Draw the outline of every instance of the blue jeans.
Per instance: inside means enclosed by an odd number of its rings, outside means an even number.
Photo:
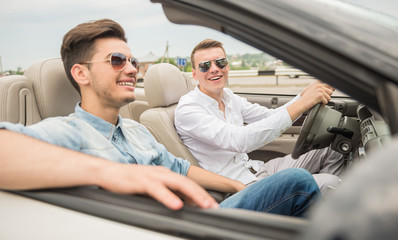
[[[283,170],[250,185],[241,191],[231,196],[219,204],[221,208],[240,208],[244,209],[291,216],[303,216],[305,212],[317,198],[320,198],[320,191],[313,177],[307,170],[298,168],[292,168]]]

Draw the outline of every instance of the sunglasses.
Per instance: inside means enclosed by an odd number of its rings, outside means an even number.
[[[126,66],[128,61],[129,62],[134,66],[132,67],[136,68],[138,72],[139,70],[139,63],[137,59],[133,57],[126,57],[124,54],[120,53],[111,53],[109,57],[109,59],[97,60],[93,60],[80,63],[83,64],[87,64],[95,62],[107,61],[111,63],[112,67],[117,71],[123,71]]]
[[[212,60],[206,60],[208,61],[203,61],[199,63],[198,67],[201,72],[206,72],[210,69]],[[217,58],[219,59],[215,59],[214,62],[215,64],[218,68],[223,69],[227,66],[228,62],[228,59],[226,58]]]

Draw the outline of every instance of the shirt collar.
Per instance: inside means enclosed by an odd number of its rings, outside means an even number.
[[[211,105],[216,103],[218,107],[218,102],[213,98],[209,96],[204,93],[199,89],[199,85],[197,85],[194,90],[199,96],[201,99],[202,104],[207,105]],[[223,90],[223,95],[222,99],[224,103],[224,104],[228,104],[230,99],[230,97],[225,88]]]
[[[98,131],[105,137],[109,140],[113,135],[117,128],[123,129],[122,128],[122,119],[120,115],[118,117],[118,123],[116,126],[92,114],[87,112],[80,107],[80,102],[76,105],[75,109],[75,113],[76,117],[85,121]]]

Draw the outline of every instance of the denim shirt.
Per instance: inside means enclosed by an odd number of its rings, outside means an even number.
[[[142,125],[130,119],[122,119],[119,115],[117,126],[112,124],[83,110],[79,102],[75,108],[75,112],[66,117],[55,117],[46,119],[36,124],[25,127],[21,124],[5,123],[0,123],[0,128],[24,134],[49,143],[88,154],[107,159],[115,162],[126,163],[134,163],[144,165],[158,165],[166,167],[175,172],[186,175],[191,163],[187,161],[176,157],[169,153],[163,145],[159,144],[147,129]]]

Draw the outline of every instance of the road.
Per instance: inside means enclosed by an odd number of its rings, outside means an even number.
[[[228,86],[230,88],[235,92],[259,93],[276,94],[290,94],[296,95],[316,79],[310,76],[301,76],[297,78],[290,78],[287,76],[279,76],[277,81],[276,76],[272,75],[267,75],[263,76],[239,76],[229,77]],[[340,92],[336,90],[333,96],[346,96],[345,94]]]
[[[268,93],[291,94],[296,94],[302,90],[312,82],[316,79],[311,77],[307,77],[291,78],[283,76],[278,77],[278,80],[274,75],[269,76],[249,76],[229,77],[228,86],[235,91],[239,92],[241,91],[245,92],[262,93]]]

